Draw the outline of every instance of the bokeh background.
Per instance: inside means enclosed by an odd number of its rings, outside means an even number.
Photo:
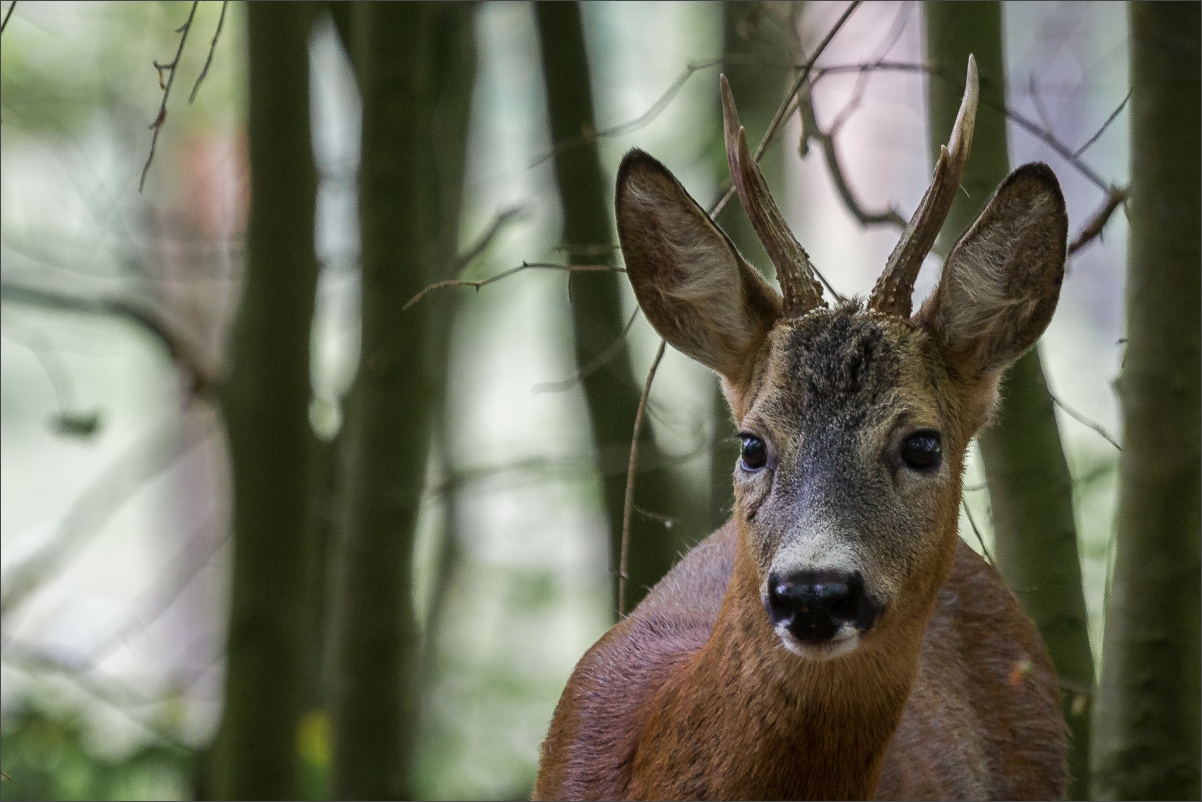
[[[4,797],[191,798],[203,785],[204,755],[222,719],[231,569],[230,455],[221,413],[131,310],[153,310],[202,365],[220,373],[239,299],[248,206],[246,7],[230,3],[207,76],[190,105],[186,100],[205,61],[222,3],[200,2],[143,192],[138,190],[163,92],[156,67],[173,56],[190,3],[42,3],[21,1],[2,32],[0,215],[3,297],[0,348],[0,575],[3,579],[2,701]],[[528,796],[552,708],[575,662],[614,619],[601,457],[575,361],[568,276],[559,270],[527,270],[479,289],[445,288],[456,296],[446,371],[445,422],[432,435],[413,552],[412,603],[421,632],[423,671],[412,790],[418,797],[515,798]],[[581,3],[602,174],[610,188],[621,155],[636,145],[665,162],[704,206],[725,190],[718,80],[724,53],[771,51],[756,31],[788,23],[811,50],[847,6],[818,2],[741,17],[720,3]],[[504,214],[503,224],[459,277],[480,280],[527,261],[564,263],[562,217],[535,8],[529,2],[476,4],[469,15],[477,49],[458,244],[464,253]],[[1115,496],[1119,407],[1112,387],[1123,353],[1126,220],[1120,210],[1099,238],[1071,258],[1059,308],[1040,346],[1071,474],[1092,651],[1099,655]],[[357,199],[362,111],[353,68],[330,15],[318,10],[308,40],[312,150],[319,180],[314,244],[321,271],[312,326],[310,424],[320,441],[335,442],[358,366],[360,287]],[[1128,20],[1124,3],[1002,3],[1008,104],[1075,150],[1097,132],[1128,95]],[[866,208],[893,205],[908,217],[930,180],[925,75],[919,70],[827,74],[813,86],[814,114],[824,127],[848,109],[837,137],[847,179]],[[800,156],[801,125],[793,114],[764,161],[784,213],[820,271],[844,295],[867,293],[898,237],[896,227],[859,225],[838,195],[819,151]],[[708,515],[647,520],[679,550],[705,536],[720,504],[709,490],[713,475],[730,470],[711,443],[725,433],[711,375],[669,348],[651,391],[648,424],[658,450]],[[917,2],[880,2],[859,7],[818,64],[923,63],[923,15]],[[1010,162],[1048,161],[1062,182],[1074,235],[1103,202],[1105,193],[1046,142],[1012,121]],[[329,714],[318,706],[304,713],[297,737],[309,794],[323,794],[332,746]],[[1109,184],[1127,184],[1129,130],[1124,109],[1080,158]],[[978,550],[993,545],[988,496],[976,455],[968,467],[966,500],[981,539],[963,518],[961,535]],[[640,386],[660,341],[637,315],[627,334],[629,361]],[[788,88],[790,53],[783,49],[763,72],[773,106]],[[920,299],[938,278],[939,258],[931,256],[918,283]],[[632,293],[621,287],[624,318],[636,312]]]

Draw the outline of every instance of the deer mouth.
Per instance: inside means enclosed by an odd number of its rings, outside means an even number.
[[[786,624],[781,623],[774,626],[774,630],[780,639],[783,646],[790,652],[804,659],[822,662],[832,660],[850,653],[860,645],[861,633],[852,626],[844,625],[836,635],[826,640],[803,640],[796,637]]]

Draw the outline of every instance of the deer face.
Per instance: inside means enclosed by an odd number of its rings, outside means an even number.
[[[990,414],[1001,372],[1036,342],[1054,312],[1063,273],[1068,228],[1056,177],[1042,164],[1027,165],[1009,176],[949,255],[938,288],[916,315],[909,315],[913,276],[935,236],[960,176],[929,192],[867,305],[855,301],[828,310],[808,275],[808,261],[780,217],[741,141],[744,163],[739,164],[737,147],[728,147],[741,198],[776,264],[784,299],[764,282],[664,166],[640,150],[627,154],[619,172],[616,209],[621,244],[631,285],[648,320],[671,345],[718,372],[744,446],[733,476],[740,543],[756,570],[765,615],[787,649],[805,658],[827,660],[850,652],[882,631],[924,623],[954,557],[964,453],[972,436]]]
[[[969,434],[954,400],[959,397],[936,341],[921,328],[900,319],[868,314],[853,305],[839,310],[817,309],[798,320],[779,320],[764,343],[757,374],[745,389],[728,385],[744,450],[734,470],[736,509],[743,538],[759,574],[761,599],[774,629],[788,649],[804,656],[824,659],[851,651],[865,633],[892,617],[901,601],[930,599],[950,564],[955,540],[961,469]]]

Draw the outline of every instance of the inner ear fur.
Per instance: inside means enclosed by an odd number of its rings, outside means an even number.
[[[664,165],[641,150],[632,150],[623,159],[618,174],[615,206],[619,238],[627,272],[640,307],[656,331],[676,349],[716,371],[737,387],[749,381],[755,354],[781,313],[781,298],[737,252],[732,243]]]
[[[945,342],[954,352],[970,359],[974,368],[982,373],[1001,372],[1035,344],[1049,323],[1058,302],[1066,255],[1068,222],[1063,197],[1054,173],[1045,163],[1032,163],[1019,168],[1004,180],[973,225],[955,245],[946,259],[939,285],[914,319]]]

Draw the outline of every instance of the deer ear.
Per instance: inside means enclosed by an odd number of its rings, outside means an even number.
[[[655,330],[674,347],[740,386],[750,378],[751,358],[781,314],[781,299],[762,277],[741,258],[731,242],[661,163],[638,149],[627,153],[619,168],[615,203],[619,238],[628,276],[640,306]]]
[[[1050,321],[1058,301],[1066,257],[1067,217],[1062,194],[1052,169],[1039,162],[1018,168],[1003,182],[971,228],[958,241],[946,259],[939,286],[914,319],[948,344],[954,352],[968,356],[981,373],[1001,371],[1015,361],[1038,340]]]

